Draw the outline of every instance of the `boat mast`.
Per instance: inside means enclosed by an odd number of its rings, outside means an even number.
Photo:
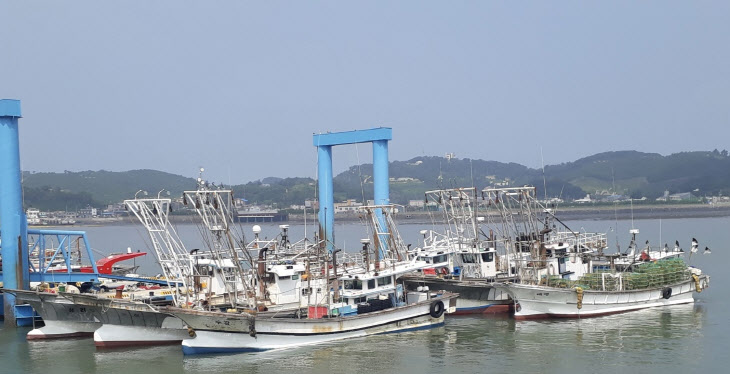
[[[181,241],[174,227],[170,224],[168,214],[170,210],[171,198],[159,198],[125,200],[124,203],[128,211],[133,213],[147,230],[158,261],[169,286],[174,286],[170,283],[174,281],[176,285],[181,282],[187,295],[188,286],[191,284],[195,271],[192,266],[192,258]],[[172,296],[174,304],[180,306],[179,295],[176,291]]]

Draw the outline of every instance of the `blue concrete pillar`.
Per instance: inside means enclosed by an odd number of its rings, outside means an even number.
[[[376,140],[372,141],[373,149],[373,170],[374,192],[374,203],[377,205],[385,205],[389,204],[389,171],[388,148],[388,140]]]
[[[319,210],[318,214],[319,230],[320,239],[325,240],[326,248],[331,252],[335,249],[334,242],[334,208],[333,185],[332,154],[332,145],[325,145],[323,146],[318,146],[318,188]]]
[[[388,140],[372,140],[373,150],[373,172],[374,194],[374,205],[386,205],[390,203],[389,198],[389,171],[388,148]],[[381,234],[379,234],[379,241],[381,245],[381,249],[380,258],[383,258],[385,250],[387,251],[388,238],[389,234],[387,229],[383,229]],[[376,209],[375,213],[381,227],[386,228],[386,223],[381,209]]]
[[[20,101],[3,99],[0,102],[0,233],[2,241],[2,265],[4,288],[10,289],[29,288],[29,271],[27,237],[27,222],[22,205],[18,120],[21,116]],[[15,298],[12,294],[4,293],[4,312],[7,325],[15,327],[15,317],[14,312]]]

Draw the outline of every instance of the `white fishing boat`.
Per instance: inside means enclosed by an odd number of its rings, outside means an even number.
[[[494,285],[508,292],[515,301],[515,319],[530,319],[555,317],[574,318],[606,315],[653,307],[690,303],[694,302],[693,292],[701,292],[709,286],[710,277],[697,268],[687,266],[683,260],[675,255],[666,255],[660,260],[636,257],[632,248],[629,253],[604,254],[602,250],[577,253],[571,248],[544,245],[541,259],[522,264],[523,275],[521,284],[500,284]],[[638,230],[632,230],[632,247]],[[646,249],[644,253],[658,252]]]
[[[445,234],[438,233],[432,230],[423,230],[424,245],[411,251],[411,255],[426,263],[425,267],[417,272],[402,277],[409,290],[418,290],[418,286],[433,290],[442,290],[459,294],[454,315],[492,313],[507,313],[513,303],[508,294],[502,290],[492,287],[491,283],[498,279],[503,279],[507,277],[498,276],[496,267],[497,255],[495,248],[486,246],[487,241],[467,239],[463,231],[456,234],[449,232]]]
[[[444,229],[438,232],[434,230],[422,230],[422,245],[412,250],[411,254],[428,264],[419,274],[404,276],[407,288],[417,290],[419,286],[434,290],[443,290],[460,294],[456,302],[455,315],[485,313],[508,313],[513,303],[508,294],[502,290],[492,287],[492,281],[516,280],[515,271],[511,265],[503,244],[501,248],[502,256],[498,254],[497,248],[499,244],[491,230],[489,236],[484,233],[482,226],[485,222],[485,218],[477,213],[478,201],[475,188],[457,188],[429,191],[425,192],[425,200],[436,204],[440,207],[441,219]]]
[[[529,284],[497,284],[496,287],[502,288],[509,293],[515,301],[515,319],[532,319],[557,317],[570,318],[591,317],[626,312],[645,308],[690,303],[694,302],[693,292],[701,292],[709,286],[709,276],[702,274],[699,269],[689,268],[675,281],[634,289],[629,286],[633,273],[617,273],[609,272],[599,273],[602,285],[594,287],[586,287],[582,285],[553,286]]]
[[[261,314],[254,311],[239,311],[224,313],[167,307],[162,310],[183,320],[191,330],[192,337],[183,341],[183,352],[187,354],[259,351],[308,345],[375,334],[434,327],[443,323],[443,313],[454,311],[456,294],[440,292],[419,291],[405,292],[398,280],[401,275],[426,267],[426,262],[407,258],[406,247],[398,234],[389,212],[392,206],[363,207],[373,227],[373,246],[369,239],[362,239],[363,249],[361,253],[346,253],[339,263],[336,258],[337,250],[330,254],[324,253],[332,267],[324,266],[325,279],[331,279],[326,275],[331,270],[334,276],[334,283],[326,288],[332,290],[308,305],[306,316],[299,314],[282,316],[270,313]],[[306,289],[306,295],[314,290]]]
[[[445,310],[455,308],[451,303],[457,295],[453,294],[438,294],[431,298],[425,293],[409,293],[408,298],[410,303],[373,312],[331,316],[327,318],[278,318],[268,317],[262,318],[246,313],[227,313],[187,310],[171,308],[164,310],[182,319],[190,327],[193,338],[185,339],[182,344],[184,354],[251,352],[295,347],[376,334],[400,332],[404,331],[431,328],[442,324]]]

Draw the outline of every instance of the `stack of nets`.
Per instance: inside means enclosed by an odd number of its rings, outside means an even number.
[[[571,288],[575,287],[575,281],[567,280],[569,279],[564,279],[558,276],[550,276],[548,277],[543,277],[543,284],[544,284],[550,287],[563,288]]]
[[[678,258],[674,258],[672,259],[666,259],[655,262],[647,263],[642,264],[636,267],[634,273],[645,275],[646,279],[647,287],[659,287],[676,283],[685,280],[689,278],[689,271],[684,261]]]
[[[665,259],[654,262],[643,263],[635,267],[633,272],[627,272],[621,273],[621,281],[613,275],[617,273],[615,273],[605,270],[585,274],[576,281],[567,280],[557,276],[542,277],[541,284],[551,287],[562,288],[569,288],[580,287],[586,290],[594,290],[617,291],[623,287],[624,290],[636,290],[650,288],[656,288],[674,284],[690,278],[690,273],[685,263],[682,259]]]

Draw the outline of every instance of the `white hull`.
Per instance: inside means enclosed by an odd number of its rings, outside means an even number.
[[[182,345],[184,354],[250,352],[296,347],[376,334],[431,328],[443,324],[443,312],[433,317],[431,305],[439,301],[449,303],[449,298],[439,298],[401,307],[353,316],[322,319],[270,318],[259,318],[249,320],[238,314],[187,312],[179,309],[171,312],[182,319],[195,330],[195,337],[183,341]],[[453,310],[453,306],[445,305],[446,309]]]
[[[647,308],[690,303],[694,303],[695,281],[688,280],[679,283],[664,287],[640,290],[622,291],[583,291],[582,305],[578,309],[578,294],[575,289],[571,289],[515,284],[501,284],[497,286],[506,289],[512,296],[515,301],[515,319],[530,319],[560,317],[569,318],[591,317],[619,313]],[[667,298],[665,294],[665,289],[671,289],[671,295]],[[706,286],[706,277],[702,276],[702,284]]]
[[[141,326],[131,326],[106,324],[94,332],[94,344],[98,347],[102,347],[107,348],[112,347],[178,344],[184,339],[189,337],[187,329],[182,326],[182,322],[178,319],[173,317],[167,317],[175,320],[178,327],[174,328],[149,327]]]
[[[98,328],[102,326],[102,324],[98,322],[85,322],[69,321],[47,320],[44,319],[45,326],[31,330],[27,335],[27,340],[48,339],[68,338],[79,337],[91,337]]]
[[[254,338],[245,333],[237,333],[210,331],[196,331],[196,338],[183,340],[182,345],[184,354],[220,353],[249,352],[254,352],[310,345],[318,344],[342,339],[353,338],[382,333],[431,328],[443,324],[443,316],[437,319],[432,318],[428,315],[411,318],[389,325],[354,331],[334,334],[300,335],[273,335],[259,334]]]

